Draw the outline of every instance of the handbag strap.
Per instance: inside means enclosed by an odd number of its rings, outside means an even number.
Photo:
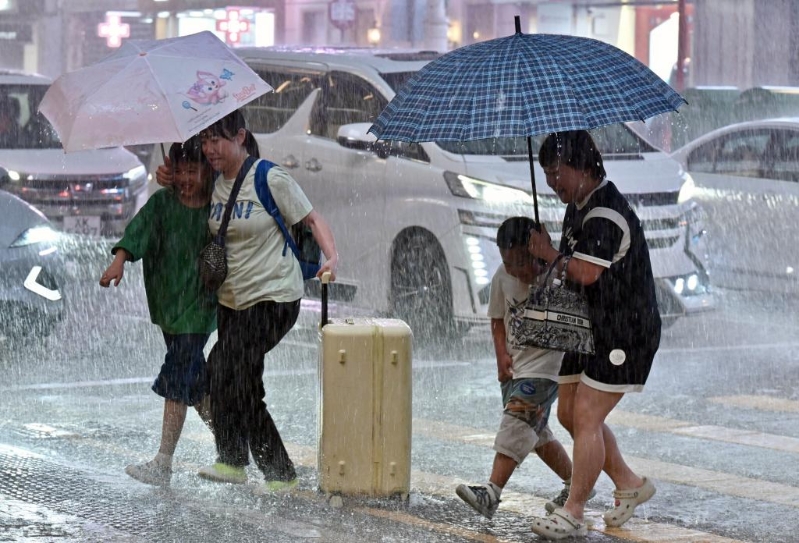
[[[571,259],[572,259],[572,255],[567,255],[564,259],[563,265],[562,267],[560,281],[561,279],[561,284],[565,283],[567,278],[567,269]]]
[[[224,212],[217,235],[218,241],[223,242],[225,237],[232,212],[234,206],[243,181],[253,164],[257,159],[249,155],[240,168],[231,190]]]
[[[555,270],[556,266],[559,261],[565,257],[564,253],[559,253],[558,255],[549,266],[542,287],[546,287],[549,281],[550,276],[553,270]]]

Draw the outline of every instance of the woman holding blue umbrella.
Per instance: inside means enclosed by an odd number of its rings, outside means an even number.
[[[660,341],[661,325],[648,249],[641,224],[634,211],[612,182],[606,179],[601,155],[586,130],[551,133],[542,144],[538,159],[546,175],[547,183],[567,206],[559,249],[555,249],[544,226],[531,232],[529,250],[534,256],[556,264],[558,276],[564,269],[568,288],[582,291],[588,302],[594,340],[594,354],[565,353],[559,376],[558,419],[574,438],[573,472],[569,497],[562,508],[552,507],[549,516],[534,519],[532,531],[548,540],[585,535],[587,530],[583,517],[585,502],[603,469],[615,484],[615,507],[603,515],[606,526],[620,526],[631,518],[636,507],[650,499],[656,493],[652,481],[633,472],[625,462],[612,432],[604,420],[627,392],[642,392]]]

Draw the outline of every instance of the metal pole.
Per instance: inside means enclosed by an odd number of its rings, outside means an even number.
[[[536,225],[539,225],[539,217],[537,201],[537,193],[535,180],[534,167],[533,153],[532,144],[532,139],[529,135],[526,139],[527,139],[528,154],[528,158],[530,169],[532,187],[532,191],[534,210],[534,218]]]
[[[686,13],[685,12],[686,0],[678,0],[678,47],[677,62],[676,85],[676,90],[682,92],[685,87],[685,74],[684,74],[686,55],[687,29]]]

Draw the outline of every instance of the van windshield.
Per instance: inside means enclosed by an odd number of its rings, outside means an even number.
[[[34,85],[16,84],[0,86],[0,149],[41,149],[62,148],[60,140],[48,120],[38,112],[39,105],[48,87],[47,85]]]
[[[657,150],[625,124],[615,124],[589,131],[603,155],[627,155],[637,156],[643,153],[653,152]],[[435,142],[444,150],[453,153],[464,155],[498,155],[508,157],[517,156],[527,158],[527,143],[524,137],[514,138],[497,138],[460,142]],[[382,77],[396,93],[416,72],[381,73]],[[539,135],[532,138],[532,144],[534,155],[538,150],[546,135]]]

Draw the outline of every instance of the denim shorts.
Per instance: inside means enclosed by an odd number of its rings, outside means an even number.
[[[203,351],[210,334],[171,334],[163,333],[167,349],[164,362],[159,373],[152,386],[152,391],[166,399],[173,400],[191,406],[198,404],[207,393],[209,387],[205,356]]]
[[[557,397],[558,383],[550,379],[535,378],[511,379],[501,384],[504,409],[499,430],[494,441],[494,450],[511,458],[520,465],[530,452],[555,439],[548,425],[552,405]]]

